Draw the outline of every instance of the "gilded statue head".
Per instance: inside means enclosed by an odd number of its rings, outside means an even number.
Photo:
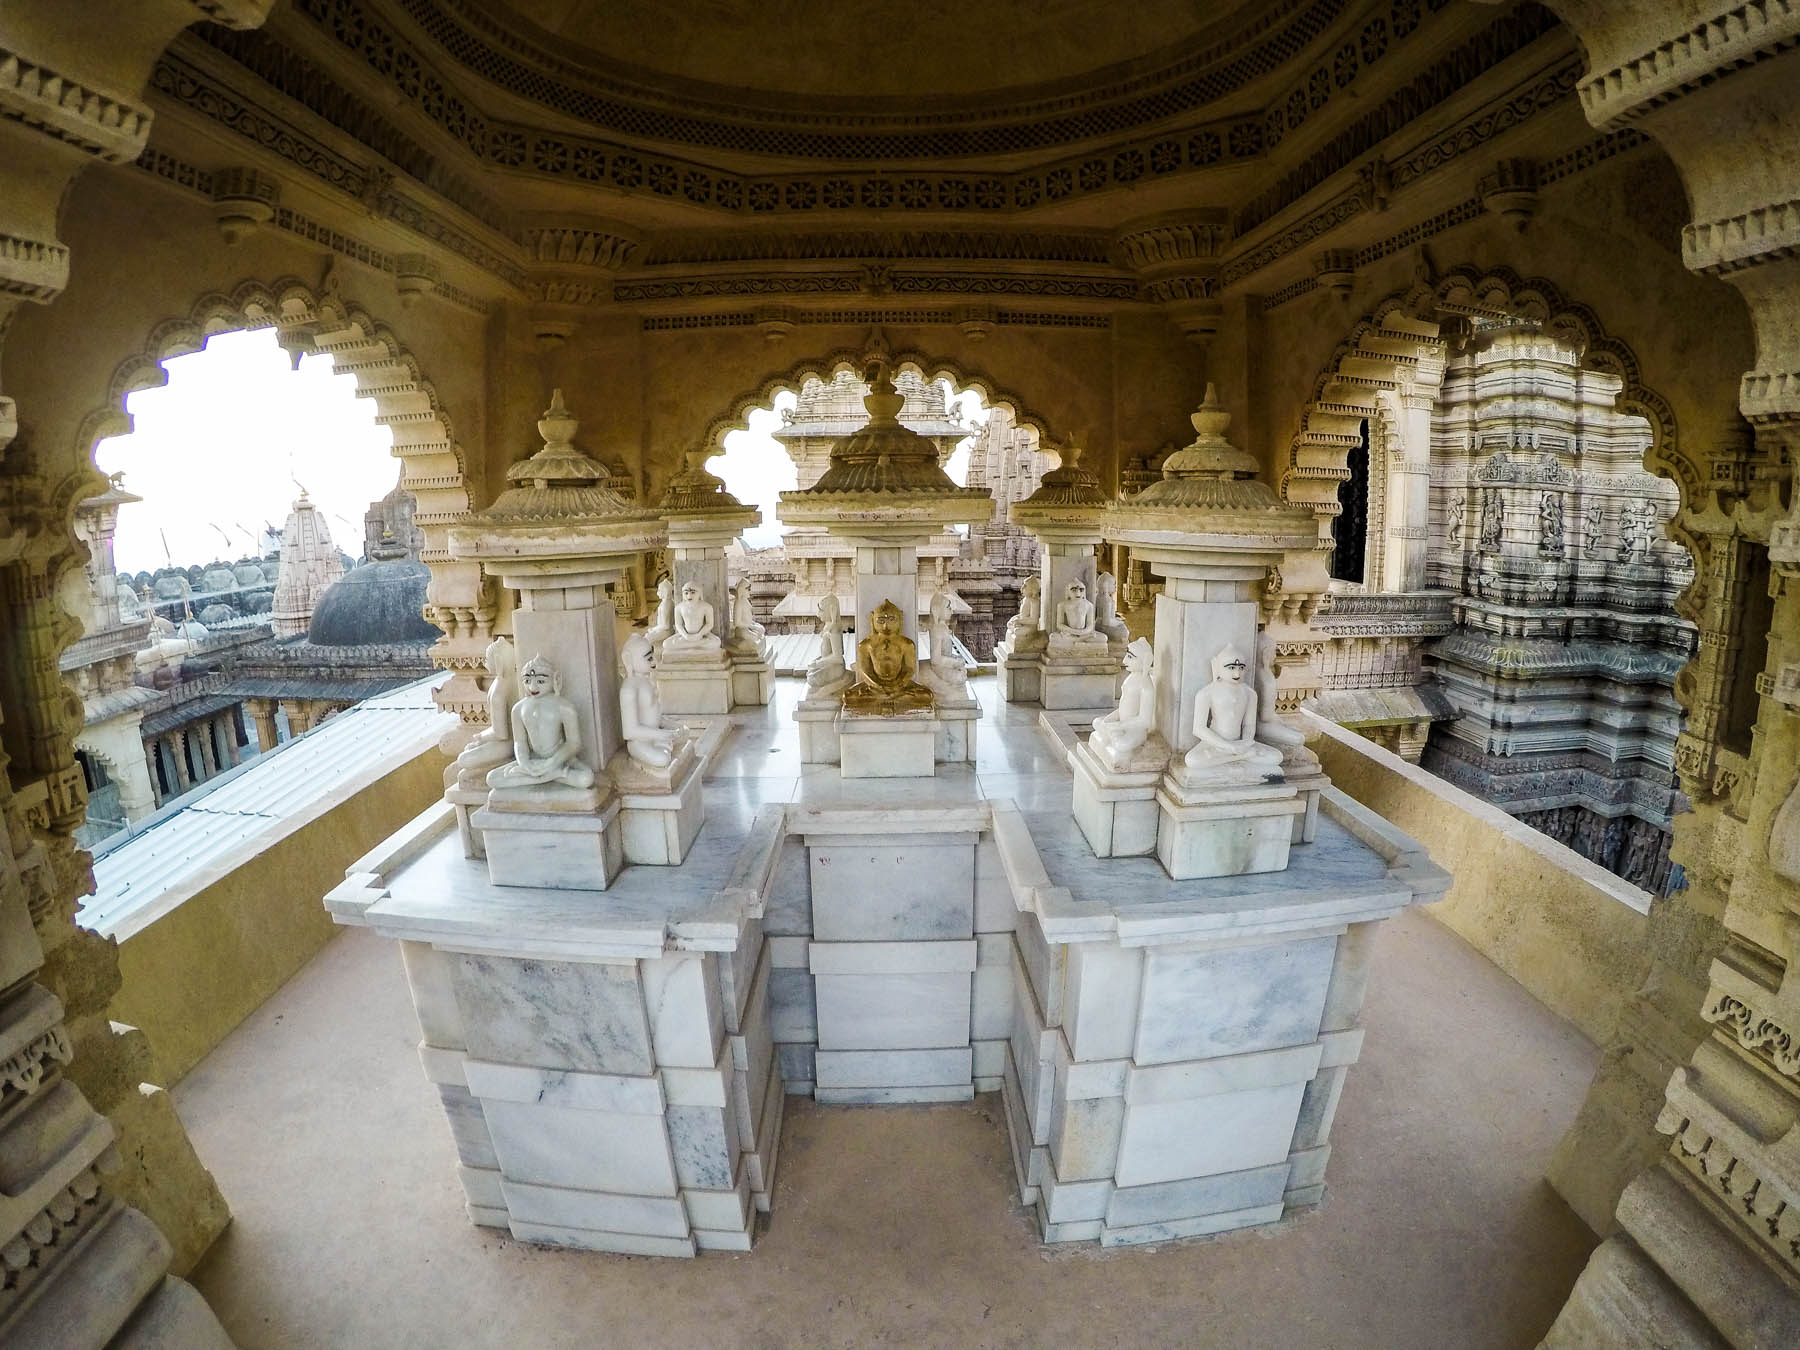
[[[892,636],[900,631],[903,616],[901,610],[890,599],[881,603],[871,614],[871,629],[875,633],[887,636]]]

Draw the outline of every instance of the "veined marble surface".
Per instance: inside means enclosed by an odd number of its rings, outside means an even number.
[[[1286,871],[1173,882],[1153,856],[1096,859],[1074,821],[1067,751],[1039,727],[1040,709],[1002,700],[991,676],[968,682],[982,707],[972,764],[941,764],[931,779],[843,779],[834,765],[803,765],[792,709],[805,690],[801,680],[780,679],[769,706],[738,709],[704,779],[706,821],[681,867],[630,866],[602,893],[490,887],[483,868],[464,859],[447,813],[434,839],[427,828],[412,830],[407,848],[385,860],[380,849],[357,865],[369,870],[332,894],[334,912],[397,936],[426,937],[466,949],[483,950],[482,932],[505,929],[507,951],[524,941],[545,954],[644,956],[661,949],[667,934],[680,946],[727,949],[735,939],[743,902],[742,879],[734,878],[760,814],[779,807],[791,832],[805,832],[809,812],[869,811],[873,820],[895,810],[977,808],[985,830],[990,804],[1011,803],[1028,830],[1044,874],[1037,900],[1050,942],[1096,933],[1116,916],[1120,933],[1132,925],[1136,941],[1151,941],[1166,927],[1170,937],[1195,928],[1228,931],[1244,919],[1281,926],[1390,911],[1430,887],[1428,878],[1396,879],[1394,867],[1428,867],[1415,847],[1363,812],[1357,821],[1326,813],[1314,844],[1294,845]]]

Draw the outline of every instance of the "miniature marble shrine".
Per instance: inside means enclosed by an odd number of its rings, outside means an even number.
[[[506,493],[450,530],[451,554],[494,575],[512,595],[511,631],[487,652],[488,724],[450,769],[444,800],[359,862],[325,901],[335,918],[399,940],[423,1035],[419,1053],[453,1131],[469,1218],[531,1242],[646,1255],[747,1249],[773,1198],[784,1101],[792,1094],[848,1105],[959,1101],[999,1091],[1019,1187],[1045,1242],[1145,1243],[1270,1223],[1321,1202],[1338,1097],[1364,1037],[1359,1021],[1374,925],[1449,884],[1416,844],[1333,788],[1274,700],[1274,641],[1259,630],[1259,587],[1283,553],[1313,546],[1313,513],[1282,505],[1225,435],[1230,420],[1209,391],[1189,444],[1135,497],[1109,502],[1072,447],[1012,516],[1042,542],[1040,569],[996,654],[997,680],[973,685],[951,642],[949,597],[919,607],[919,553],[948,527],[985,521],[992,499],[949,480],[933,443],[897,422],[901,396],[874,365],[866,426],[836,441],[822,477],[781,497],[780,517],[854,551],[854,613],[823,596],[818,651],[803,681],[774,685],[746,587],[728,589],[724,544],[757,519],[692,457],[655,507],[632,504],[581,449],[560,393],[539,425],[544,447],[512,468]],[[1096,549],[1122,542],[1164,578],[1152,639],[1126,640]],[[639,550],[662,547],[674,558],[649,626],[620,634],[606,589]],[[730,755],[781,757],[792,773],[713,787],[708,766]]]

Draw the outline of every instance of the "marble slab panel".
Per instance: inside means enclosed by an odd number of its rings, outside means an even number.
[[[1237,1054],[1308,1042],[1317,1038],[1336,944],[1335,937],[1316,937],[1287,942],[1228,948],[1156,948],[1145,955],[1140,1017],[1133,1059],[1144,1065]]]
[[[672,1155],[663,1118],[659,1115],[637,1115],[551,1107],[521,1102],[492,1100],[482,1103],[500,1168],[508,1180],[537,1185],[644,1195],[675,1196],[677,1186]]]
[[[970,1101],[975,1096],[972,1082],[960,1085],[869,1088],[833,1088],[821,1086],[815,1088],[814,1099],[824,1104],[843,1105],[885,1105],[939,1103]]]
[[[1016,926],[1018,911],[1014,901],[1012,886],[1006,876],[997,847],[990,837],[984,837],[976,847],[974,887],[974,930],[978,933],[1012,932]]]
[[[1150,1185],[1118,1188],[1112,1194],[1104,1216],[1112,1228],[1132,1227],[1247,1209],[1258,1209],[1279,1202],[1289,1181],[1290,1163],[1284,1161],[1259,1168]]]
[[[787,1092],[809,1095],[814,1085],[816,1045],[811,1043],[777,1044],[780,1077]]]
[[[998,1091],[997,1081],[1004,1072],[1008,1042],[1003,1038],[990,1040],[980,1039],[972,1041],[972,1072],[978,1082],[984,1079],[996,1080],[996,1086],[992,1089],[981,1089]]]
[[[665,1107],[661,1078],[589,1073],[486,1062],[470,1058],[462,1067],[472,1093],[486,1104],[498,1100],[633,1115],[659,1115]]]
[[[777,968],[770,972],[770,1016],[772,1037],[777,1043],[806,1042],[816,1041],[818,1023],[815,1003],[813,976],[805,969]]]
[[[1304,803],[1298,800],[1247,804],[1240,807],[1182,806],[1159,789],[1157,799],[1159,814],[1156,855],[1172,879],[1185,880],[1283,871],[1287,866],[1293,835],[1293,817],[1304,812]]]
[[[674,866],[681,864],[699,833],[705,817],[701,768],[697,762],[673,794],[625,794],[620,797],[619,820],[624,861],[635,865]]]
[[[1075,822],[1097,858],[1147,856],[1155,853],[1161,818],[1154,787],[1104,792],[1078,769],[1073,782],[1072,806]]]
[[[1067,957],[1067,944],[1051,944],[1046,939],[1036,913],[1022,910],[1014,933],[1023,967],[1031,982],[1033,994],[1047,1026],[1059,1026],[1062,1020],[1064,989],[1064,967]]]
[[[1307,1085],[1294,1131],[1293,1148],[1301,1149],[1323,1145],[1328,1138],[1345,1080],[1346,1067],[1323,1068]]]
[[[506,1204],[502,1188],[502,1174],[496,1169],[458,1166],[457,1173],[469,1205],[484,1208],[505,1210]]]
[[[732,676],[730,664],[721,658],[721,664],[709,667],[660,666],[654,674],[663,712],[670,717],[691,714],[723,715],[730,712],[732,704]]]
[[[878,727],[865,729],[847,716],[838,722],[840,773],[844,779],[932,777],[935,772],[935,722],[927,715],[915,722],[900,718],[881,719]]]
[[[1026,1137],[1034,1146],[1047,1144],[1050,1097],[1054,1086],[1052,1062],[1053,1044],[1059,1033],[1043,1025],[1042,1017],[1021,966],[1015,965],[1015,991],[1013,1024],[1010,1040],[1010,1059],[1029,1129]]]
[[[1114,1188],[1111,1178],[1073,1181],[1061,1180],[1053,1169],[1044,1175],[1040,1184],[1040,1213],[1047,1224],[1102,1221],[1107,1211],[1109,1198]]]
[[[482,831],[489,878],[495,886],[585,891],[606,890],[623,866],[623,848],[616,800],[599,816],[561,817],[544,814],[479,811],[471,819]],[[583,828],[569,828],[572,819]]]
[[[728,1103],[722,1106],[672,1105],[667,1110],[667,1123],[677,1178],[681,1186],[712,1190],[729,1187],[736,1172],[740,1149],[734,1104]]]
[[[872,1051],[838,1051],[821,1049],[817,1052],[815,1081],[818,1088],[871,1088],[966,1085],[972,1078],[972,1055],[968,1046],[947,1049]]]
[[[804,843],[798,837],[789,837],[782,845],[765,897],[763,921],[764,930],[769,936],[810,935],[812,931],[811,916],[810,861]]]
[[[679,1198],[629,1195],[522,1184],[502,1179],[506,1206],[514,1221],[675,1238],[687,1236],[690,1222]]]
[[[1126,1228],[1105,1228],[1099,1238],[1103,1248],[1159,1243],[1272,1223],[1280,1219],[1284,1211],[1283,1203],[1278,1202],[1270,1205],[1220,1213],[1213,1215]]]
[[[1004,966],[979,965],[974,974],[972,996],[971,1037],[976,1040],[1002,1040],[1009,1034],[1013,1012],[1013,967],[1010,959]]]
[[[971,972],[965,970],[930,973],[823,975],[815,976],[820,1048],[839,1050],[941,1048],[966,1045],[970,1039]]]
[[[969,938],[973,934],[974,886],[974,835],[959,843],[917,843],[902,836],[883,843],[819,840],[809,844],[814,935],[822,942],[929,941]]]
[[[752,1221],[753,1211],[746,1169],[740,1166],[732,1185],[725,1189],[713,1190],[683,1187],[680,1199],[695,1230],[733,1231],[746,1229]]]
[[[1061,666],[1046,663],[1039,678],[1040,703],[1046,710],[1093,709],[1096,715],[1111,709],[1116,700],[1117,675],[1116,664],[1103,656],[1102,660],[1086,665]]]
[[[1110,942],[1066,944],[1063,1026],[1073,1058],[1080,1061],[1122,1059],[1132,1055],[1136,1042],[1144,959],[1142,948],[1122,948]]]
[[[671,952],[661,958],[640,963],[639,968],[651,1031],[655,1062],[660,1065],[704,1068],[717,1062],[724,1035],[723,1010],[716,969],[719,958],[711,953]]]
[[[439,1084],[437,1089],[459,1160],[467,1167],[497,1169],[498,1163],[480,1102],[464,1087]]]
[[[424,942],[402,941],[400,945],[403,962],[423,1040],[438,1047],[460,1049],[466,1046],[461,1013],[456,1001],[454,981],[456,958]]]
[[[632,1255],[693,1258],[697,1246],[691,1236],[675,1238],[608,1232],[599,1230],[515,1221],[510,1225],[513,1236],[520,1241],[542,1245]]]
[[[1204,1097],[1153,1104],[1128,1104],[1115,1176],[1120,1186],[1136,1186],[1249,1169],[1281,1161],[1286,1158],[1305,1083],[1297,1082],[1238,1092],[1223,1092]]]
[[[650,1030],[634,965],[522,960],[507,957],[460,954],[453,981],[471,1055],[481,1060],[643,1076],[653,1067]]]
[[[841,942],[813,941],[808,948],[809,967],[815,976],[929,974],[974,971],[977,965],[979,948],[974,940],[947,940],[943,941]]]
[[[1002,1103],[1007,1126],[1007,1136],[1021,1203],[1033,1205],[1039,1198],[1038,1180],[1044,1167],[1049,1166],[1047,1149],[1037,1148],[1032,1141],[1032,1127],[1025,1113],[1022,1090],[1018,1081],[1016,1065],[1009,1042],[1004,1072],[1002,1076]]]

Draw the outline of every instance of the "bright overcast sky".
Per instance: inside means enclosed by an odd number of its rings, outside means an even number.
[[[364,511],[393,488],[400,472],[388,429],[376,425],[373,401],[355,397],[353,376],[334,374],[329,356],[307,356],[295,372],[270,329],[216,335],[203,352],[167,361],[168,384],[129,395],[134,432],[101,442],[94,458],[103,472],[125,472],[124,487],[145,501],[121,509],[115,543],[115,562],[122,573],[261,555],[260,534],[267,527],[279,533],[302,483],[322,512],[335,544],[355,559],[362,553]]]
[[[114,558],[121,573],[261,554],[260,531],[280,531],[302,483],[323,513],[335,543],[353,558],[361,556],[364,511],[396,483],[400,463],[390,454],[391,433],[375,424],[372,400],[355,398],[353,377],[334,375],[329,356],[305,356],[296,372],[270,330],[222,334],[210,340],[203,352],[165,362],[169,383],[128,396],[135,431],[101,442],[94,457],[103,472],[125,472],[124,487],[145,500],[120,511]],[[795,465],[771,434],[796,397],[784,391],[773,408],[751,412],[749,428],[725,436],[726,453],[707,462],[735,496],[762,509],[764,524],[744,534],[749,548],[771,547],[784,531],[775,518],[779,492],[796,487]],[[981,424],[988,413],[972,389],[950,400],[972,426]],[[946,468],[953,479],[964,483],[972,437],[960,442]]]

